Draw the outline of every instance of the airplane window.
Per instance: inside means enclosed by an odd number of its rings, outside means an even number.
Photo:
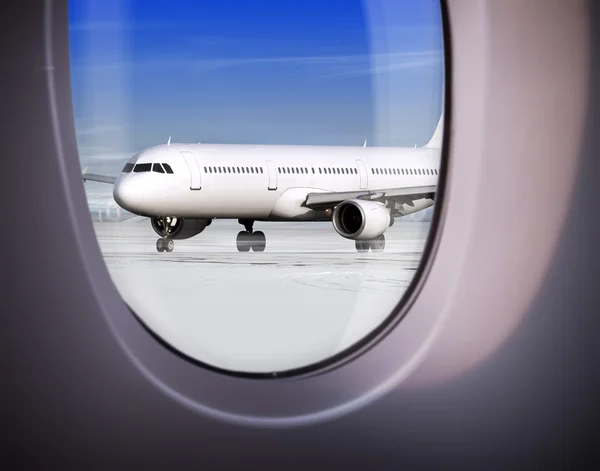
[[[199,362],[234,372],[263,373],[304,367],[325,360],[360,342],[389,320],[418,269],[435,208],[433,198],[410,194],[413,179],[379,179],[372,176],[409,174],[409,167],[392,168],[387,165],[425,165],[428,175],[437,175],[441,156],[439,133],[433,136],[443,108],[444,56],[441,13],[438,1],[385,2],[301,0],[276,9],[270,0],[202,2],[175,0],[169,2],[68,0],[72,100],[80,162],[91,173],[119,177],[116,184],[88,181],[84,187],[97,236],[109,272],[120,295],[149,330],[175,350]],[[155,177],[150,187],[135,184],[145,177],[128,174],[161,170],[174,176]],[[127,183],[139,196],[119,208],[112,194],[127,194]],[[330,201],[310,207],[309,192],[329,192]],[[380,229],[365,242],[356,234],[360,227]],[[245,185],[229,175],[262,174]],[[381,197],[381,189],[402,190],[403,197]],[[312,183],[302,177],[318,172],[323,177]],[[111,202],[98,209],[98,194]],[[352,175],[358,178],[329,179],[329,175]],[[324,214],[336,214],[336,220],[322,220]],[[340,198],[356,193],[360,196],[340,202]],[[167,139],[171,133],[178,137],[175,145]],[[161,214],[164,208],[174,208],[172,215]],[[215,164],[228,159],[230,167]],[[361,198],[370,193],[375,201]]]
[[[152,166],[152,171],[154,172],[161,173],[165,173],[165,172],[160,163],[154,163]],[[205,170],[206,172],[206,168],[205,166]]]
[[[152,164],[148,163],[142,163],[140,164],[136,164],[134,168],[134,172],[147,172],[151,171]]]

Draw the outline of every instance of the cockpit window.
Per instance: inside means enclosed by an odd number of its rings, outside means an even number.
[[[134,168],[134,172],[138,173],[141,172],[147,172],[151,171],[152,164],[148,163],[144,163],[140,164],[136,164]]]
[[[163,166],[166,171],[166,173],[173,174],[173,171],[170,165],[165,163],[162,163]]]
[[[165,172],[162,166],[158,163],[154,163],[152,169],[153,172],[161,173],[165,173]]]
[[[122,172],[127,173],[131,172],[134,167],[134,164],[132,163],[128,163],[123,167]]]

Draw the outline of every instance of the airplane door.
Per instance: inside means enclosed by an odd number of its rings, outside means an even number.
[[[267,169],[268,169],[269,179],[268,189],[271,190],[276,190],[277,188],[277,174],[276,169],[272,161],[266,161]]]
[[[201,190],[201,176],[200,167],[194,155],[190,152],[186,151],[182,151],[181,153],[189,169],[191,178],[190,187],[191,190]]]
[[[368,183],[368,173],[366,167],[366,166],[362,160],[357,159],[356,162],[358,166],[359,173],[360,179],[360,189],[367,189]]]

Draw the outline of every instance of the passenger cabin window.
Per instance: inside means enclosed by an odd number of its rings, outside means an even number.
[[[444,50],[440,1],[339,1],[336,8],[322,8],[327,2],[277,2],[286,8],[273,8],[274,1],[254,1],[251,8],[231,8],[235,2],[218,2],[224,8],[206,8],[206,2],[112,1],[69,0],[69,43],[72,105],[82,168],[89,166],[90,175],[121,176],[118,185],[95,183],[83,185],[101,249],[114,284],[127,305],[147,330],[183,357],[172,355],[173,365],[185,362],[190,375],[201,374],[204,365],[240,374],[257,373],[273,378],[290,369],[309,371],[317,364],[328,369],[331,357],[343,361],[349,347],[360,362],[359,342],[370,335],[369,348],[380,340],[374,334],[404,323],[395,315],[415,273],[427,273],[420,264],[434,210],[435,179],[394,178],[398,175],[438,175],[438,151],[413,147],[432,138],[444,104]],[[239,25],[256,25],[270,40],[252,40],[252,47],[240,46],[253,32]],[[433,168],[374,167],[384,161],[392,165],[432,164]],[[219,41],[206,41],[199,47],[198,36],[218,32]],[[167,141],[170,132],[177,132],[187,145]],[[380,58],[390,63],[383,67],[368,67]],[[123,173],[157,172],[141,178]],[[172,60],[176,70],[168,70],[163,59]],[[109,131],[97,132],[102,123],[110,124]],[[317,46],[341,45],[331,52]],[[321,167],[317,163],[336,162],[336,167]],[[443,223],[436,222],[443,241]],[[425,196],[421,185],[432,185]],[[155,179],[157,185],[137,181]],[[140,343],[156,341],[141,336]],[[383,24],[371,20],[385,16]],[[335,28],[322,28],[334,20]]]
[[[134,172],[137,173],[143,172],[147,172],[151,171],[152,164],[150,163],[143,163],[139,164],[136,164],[134,168]]]

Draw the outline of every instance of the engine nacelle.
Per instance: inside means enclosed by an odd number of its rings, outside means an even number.
[[[172,218],[169,222],[170,225],[169,238],[177,240],[187,239],[195,236],[202,232],[212,221],[211,219],[194,219]],[[154,231],[161,237],[165,235],[165,231],[162,224],[163,219],[153,217],[151,220],[151,225]]]
[[[390,225],[391,218],[389,209],[383,203],[372,201],[354,199],[342,202],[335,208],[332,219],[335,230],[343,237],[354,240],[370,240],[375,238],[384,233]]]

